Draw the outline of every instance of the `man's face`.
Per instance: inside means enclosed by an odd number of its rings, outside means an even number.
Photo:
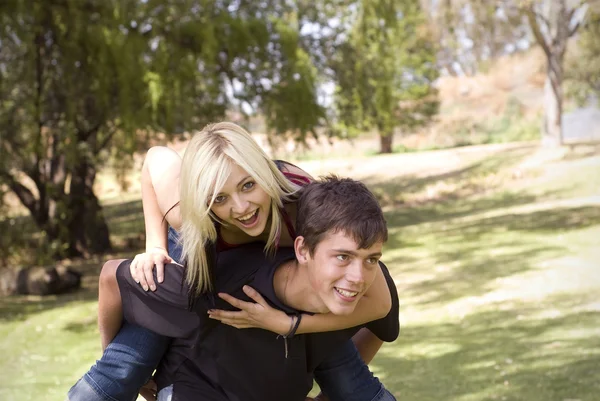
[[[353,312],[358,302],[373,282],[379,268],[378,262],[382,254],[383,242],[378,242],[366,249],[359,249],[357,244],[352,237],[347,235],[343,232],[329,232],[325,237],[316,247],[312,256],[305,250],[305,260],[308,270],[308,275],[311,286],[316,292],[321,305],[314,305],[323,312],[330,312],[336,315],[347,315]]]

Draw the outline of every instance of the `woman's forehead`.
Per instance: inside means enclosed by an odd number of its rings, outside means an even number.
[[[247,171],[238,164],[233,161],[229,161],[222,164],[219,168],[219,173],[214,181],[213,180],[212,192],[224,192],[233,191],[249,177],[252,177]]]

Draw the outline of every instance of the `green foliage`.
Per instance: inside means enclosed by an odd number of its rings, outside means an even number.
[[[485,120],[476,122],[468,121],[459,121],[457,125],[453,127],[449,127],[448,134],[452,140],[445,147],[464,146],[498,143],[505,143],[519,141],[531,141],[539,139],[539,116],[529,117],[524,115],[521,102],[516,97],[510,97],[505,106],[504,111],[501,115]]]
[[[342,135],[353,136],[373,129],[383,136],[391,136],[396,128],[410,129],[428,122],[438,109],[438,101],[433,83],[437,76],[435,61],[436,48],[429,38],[429,28],[420,9],[418,1],[395,2],[380,0],[358,2],[354,10],[347,17],[347,22],[351,27],[347,39],[340,46],[333,62],[337,85],[335,94],[337,129]]]
[[[0,4],[0,183],[17,195],[49,242],[73,255],[109,249],[108,230],[93,189],[96,172],[111,158],[117,161],[114,165],[122,169],[129,167],[132,153],[145,145],[155,132],[163,131],[169,134],[197,129],[208,122],[223,118],[226,111],[246,104],[255,112],[264,113],[272,130],[291,132],[302,138],[324,119],[324,111],[316,102],[317,72],[299,33],[301,26],[296,5],[287,1],[239,2],[233,4],[204,0],[150,0],[143,2],[76,0],[14,0]]]
[[[567,61],[566,72],[566,76],[568,85],[567,93],[571,95],[577,100],[579,104],[585,104],[591,95],[600,98],[600,40],[600,11],[595,12],[590,9],[585,23],[580,32],[576,49]]]
[[[530,33],[527,22],[517,7],[521,2],[469,0],[446,0],[433,2],[429,13],[434,25],[434,34],[436,41],[440,43],[440,51],[438,59],[439,66],[451,75],[458,75],[462,74],[473,75],[479,72],[485,72],[497,57],[519,50],[519,42],[529,39]]]

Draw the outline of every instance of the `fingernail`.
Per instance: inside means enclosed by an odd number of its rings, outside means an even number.
[[[148,287],[147,286],[143,286],[144,290],[144,291],[148,291]]]
[[[214,312],[214,310],[213,309],[209,309],[208,312],[210,314]]]
[[[153,285],[150,287],[152,291],[155,291],[156,287]]]

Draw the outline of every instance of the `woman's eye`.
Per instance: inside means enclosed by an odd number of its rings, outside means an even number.
[[[244,190],[248,190],[252,189],[255,185],[255,183],[251,181],[249,181],[244,184],[242,188]]]
[[[226,200],[226,196],[222,195],[217,195],[219,196],[215,197],[214,202],[215,204],[219,204],[224,202]]]

